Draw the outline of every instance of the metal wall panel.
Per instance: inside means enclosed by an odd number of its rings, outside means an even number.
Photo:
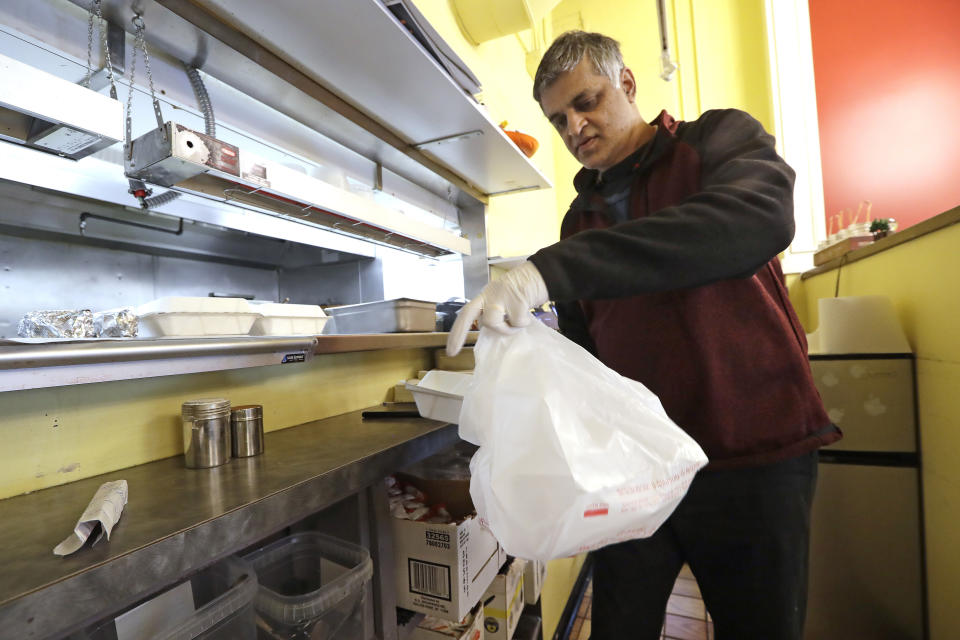
[[[841,640],[852,638],[879,640],[920,640],[924,637],[923,582],[920,511],[918,494],[919,470],[915,468],[821,463],[811,525],[809,594],[805,638],[809,640]]]
[[[261,300],[277,300],[279,295],[278,272],[273,269],[262,269],[201,260],[152,255],[43,239],[18,237],[0,234],[0,338],[16,337],[18,320],[28,311],[62,309],[90,309],[94,311],[138,305],[163,296],[207,296],[211,291],[252,295]]]
[[[242,297],[252,297],[261,300],[278,301],[278,271],[271,269],[255,268],[179,258],[158,256],[153,259],[154,272],[153,276],[155,297],[176,296],[195,296],[206,297],[212,293],[221,294],[236,294]]]
[[[487,241],[485,209],[484,205],[477,203],[471,206],[464,206],[461,211],[460,222],[464,235],[470,239],[471,245],[471,255],[463,255],[464,296],[469,299],[479,294],[483,288],[490,280],[487,258]]]
[[[153,270],[153,256],[129,252],[88,247],[61,242],[0,235],[0,338],[16,337],[17,323],[24,314],[32,310],[83,309],[102,310],[145,302],[154,297]]]
[[[279,294],[282,300],[288,298],[291,303],[317,304],[333,306],[383,300],[382,265],[379,259],[365,259],[356,261],[281,271],[279,282]]]

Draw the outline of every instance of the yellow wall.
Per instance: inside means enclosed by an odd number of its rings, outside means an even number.
[[[283,365],[178,376],[0,393],[0,409],[4,441],[0,462],[0,499],[183,453],[179,414],[182,401],[205,397],[227,397],[234,405],[263,404],[265,430],[272,431],[382,403],[398,380],[413,377],[418,370],[433,366],[430,350],[420,349],[321,355],[302,365]]]
[[[706,110],[720,108],[737,108],[747,111],[761,122],[768,131],[773,131],[773,125],[770,71],[768,59],[764,0],[713,0],[709,2],[697,2],[693,0],[673,0],[672,4],[677,32],[679,69],[685,119],[691,119]]]
[[[955,606],[960,600],[960,555],[956,547],[960,536],[960,371],[960,340],[957,327],[960,316],[960,286],[956,279],[960,271],[960,223],[842,267],[839,295],[886,295],[892,300],[917,359],[917,378],[924,500],[926,551],[932,640],[948,640],[956,637]],[[817,327],[817,299],[834,295],[837,271],[833,270],[805,280],[792,282],[791,296],[808,332]]]

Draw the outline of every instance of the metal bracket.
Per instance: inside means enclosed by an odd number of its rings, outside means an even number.
[[[486,194],[489,196],[493,196],[514,193],[533,190],[539,189],[539,185],[531,185],[527,186],[524,186],[493,192]]]
[[[433,139],[410,145],[414,148],[421,149],[429,145],[438,145],[451,143],[483,135],[483,130],[474,130],[472,131],[446,136]]]
[[[126,33],[121,27],[105,19],[104,22],[107,27],[107,45],[109,49],[109,60],[115,75],[125,76],[125,41]],[[90,75],[88,86],[91,90],[99,92],[110,85],[110,75],[105,65]]]
[[[657,8],[658,20],[661,42],[661,50],[660,59],[661,69],[660,76],[663,81],[670,81],[673,77],[677,69],[677,65],[672,59],[669,47],[668,28],[664,0],[657,0]]]
[[[116,74],[125,75],[125,49],[126,33],[123,28],[105,19],[107,26],[107,45],[109,49],[111,66]]]
[[[98,92],[109,86],[109,75],[106,68],[99,69],[90,76],[88,88]]]
[[[183,234],[184,228],[183,218],[178,218],[178,225],[176,229],[166,228],[135,221],[101,215],[88,212],[82,212],[79,218],[79,231],[81,236],[85,236],[85,231],[87,224],[87,219],[95,219],[122,225],[126,225],[144,229],[151,231],[155,231],[179,236]]]

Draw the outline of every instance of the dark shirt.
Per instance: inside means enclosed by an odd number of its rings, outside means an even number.
[[[840,431],[829,422],[812,379],[806,355],[805,334],[790,303],[777,256],[791,242],[794,231],[792,196],[794,172],[776,153],[773,140],[751,116],[738,110],[708,111],[695,122],[678,122],[663,111],[654,123],[659,127],[653,139],[603,175],[584,168],[573,180],[578,193],[561,226],[561,242],[542,249],[530,258],[543,276],[552,300],[556,301],[562,330],[616,371],[645,385],[657,394],[669,416],[701,444],[715,468],[765,464],[804,453],[840,439]]]

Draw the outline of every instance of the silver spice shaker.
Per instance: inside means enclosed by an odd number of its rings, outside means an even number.
[[[232,435],[232,453],[234,457],[249,457],[261,454],[264,450],[263,416],[262,405],[244,405],[233,408],[231,412],[230,424]]]
[[[218,466],[230,461],[231,451],[230,401],[222,398],[213,398],[187,401],[183,403],[181,413],[183,430],[185,465],[189,468],[206,468]]]

